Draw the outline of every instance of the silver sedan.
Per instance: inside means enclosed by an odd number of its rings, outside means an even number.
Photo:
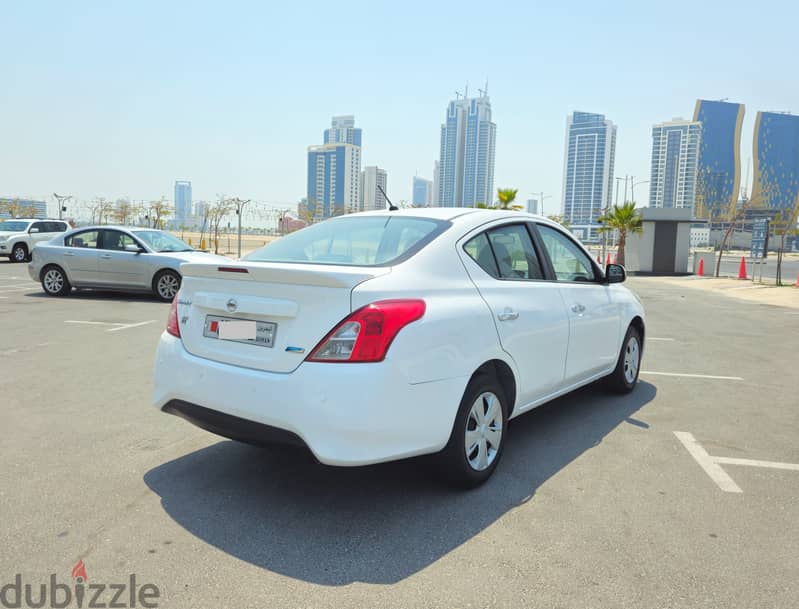
[[[112,226],[93,226],[72,230],[34,248],[28,268],[32,279],[39,281],[47,294],[55,296],[67,296],[73,287],[142,292],[152,292],[163,301],[171,301],[181,285],[180,265],[185,262],[229,261],[227,258],[194,250],[187,244],[171,234],[155,229]]]

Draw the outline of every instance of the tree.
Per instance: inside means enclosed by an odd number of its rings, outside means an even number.
[[[135,217],[135,208],[128,199],[123,198],[117,200],[113,209],[110,214],[116,224],[125,225]]]
[[[799,222],[799,196],[797,196],[793,209],[779,212],[771,224],[774,234],[779,237],[779,244],[777,252],[776,273],[776,286],[782,286],[782,267],[787,237],[799,235],[799,229],[797,229],[797,222]]]
[[[559,224],[568,230],[570,227],[570,222],[566,216],[556,215],[547,216],[547,218]]]
[[[620,206],[616,204],[604,214],[597,219],[602,225],[598,232],[609,232],[615,230],[619,233],[617,261],[620,265],[625,265],[625,251],[626,241],[628,233],[639,234],[643,232],[642,222],[642,218],[635,206],[635,202],[629,201]]]
[[[211,206],[209,206],[208,217],[210,224],[210,231],[213,231],[214,248],[214,252],[218,254],[219,227],[223,219],[233,211],[233,202],[224,196],[219,196],[218,201]]]
[[[0,201],[0,213],[8,213],[11,218],[29,217],[31,218],[35,217],[37,212],[35,208],[29,205],[20,202],[18,198],[13,199],[8,199]]]
[[[497,196],[499,203],[497,208],[503,210],[517,210],[521,209],[521,206],[512,204],[518,194],[518,189],[506,188],[497,188]]]
[[[172,212],[171,205],[162,197],[157,200],[150,201],[149,206],[149,219],[151,222],[153,228],[161,228],[165,220]]]

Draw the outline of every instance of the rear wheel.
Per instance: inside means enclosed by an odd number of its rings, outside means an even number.
[[[28,250],[26,244],[17,244],[13,247],[10,259],[13,262],[20,263],[25,262],[28,258]]]
[[[620,393],[628,393],[633,390],[638,381],[642,353],[640,333],[635,327],[631,326],[628,329],[624,339],[615,370],[606,378],[608,387],[614,391]]]
[[[170,270],[163,270],[156,275],[153,281],[153,290],[161,301],[171,302],[179,290],[181,283],[181,277],[177,272]]]
[[[43,289],[48,295],[55,296],[66,296],[71,290],[71,286],[64,272],[60,267],[54,265],[46,267],[43,271],[41,282]]]
[[[448,444],[439,456],[440,471],[447,481],[460,487],[473,488],[485,482],[493,473],[497,466],[503,451],[506,432],[507,404],[502,388],[494,377],[485,374],[481,374],[474,377],[469,383],[462,399]]]

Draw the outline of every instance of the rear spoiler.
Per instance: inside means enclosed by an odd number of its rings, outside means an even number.
[[[274,263],[240,262],[232,261],[228,263],[185,263],[180,266],[180,271],[183,277],[192,277],[244,281],[253,281],[338,288],[352,288],[364,281],[390,273],[391,267],[351,267],[336,265],[317,265],[297,263]]]

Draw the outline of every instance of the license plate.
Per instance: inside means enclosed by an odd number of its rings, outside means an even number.
[[[276,323],[218,316],[207,315],[205,320],[204,331],[203,335],[206,337],[273,348],[277,325]]]

